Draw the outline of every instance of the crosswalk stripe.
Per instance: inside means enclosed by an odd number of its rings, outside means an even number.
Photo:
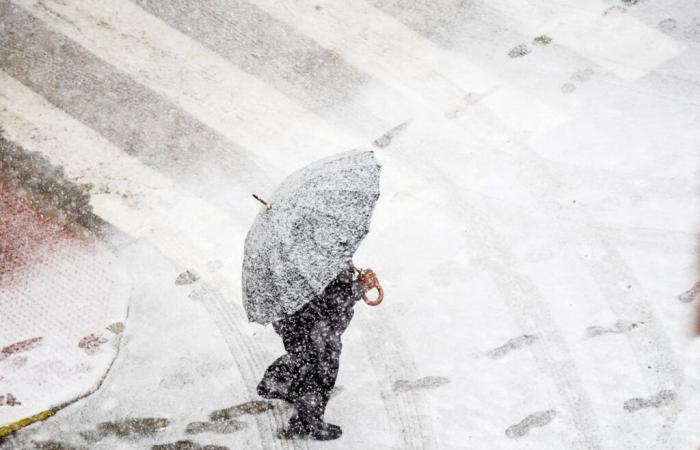
[[[236,267],[242,254],[242,244],[233,239],[234,231],[242,232],[244,224],[237,222],[203,200],[182,191],[169,179],[113,145],[102,136],[65,113],[0,70],[0,117],[5,135],[28,151],[36,151],[47,157],[52,164],[62,167],[68,179],[82,183],[90,183],[94,185],[90,203],[95,213],[135,238],[146,237],[165,254],[184,267],[204,267],[212,258],[210,254],[230,254],[230,260],[223,261],[226,268]],[[192,239],[187,236],[206,236],[206,239]],[[229,248],[229,252],[220,252],[221,247]],[[199,219],[207,216],[206,222]]]
[[[298,105],[272,87],[234,66],[217,54],[169,26],[131,2],[96,2],[89,5],[77,1],[37,3],[25,0],[17,0],[16,3],[56,31],[71,39],[109,64],[125,72],[131,77],[169,100],[219,133],[250,151],[252,158],[271,169],[280,170],[275,164],[278,155],[295,154],[302,162],[351,148],[364,142],[360,137],[353,136]]]
[[[167,2],[148,0],[134,0],[138,5],[170,25],[217,53],[237,67],[278,90],[306,108],[345,127],[361,134],[370,142],[389,128],[408,119],[400,99],[390,87],[380,85],[365,73],[347,62],[336,49],[322,45],[297,30],[297,25],[274,18],[253,4],[240,0],[174,0]]]
[[[115,67],[105,63],[66,37],[47,28],[43,23],[15,5],[3,2],[0,6],[0,15],[6,20],[0,30],[0,68],[68,114],[99,133],[115,145],[171,178],[177,179],[179,184],[217,204],[225,210],[231,211],[233,206],[249,196],[247,185],[263,186],[264,180],[270,180],[268,168],[253,159],[250,152],[224,137],[143,85],[136,82]]]
[[[469,95],[483,95],[481,102],[515,130],[543,131],[554,127],[568,119],[563,112],[545,103],[514,86],[498,80],[498,77],[469,62],[465,57],[445,50],[425,39],[390,16],[362,2],[322,2],[319,11],[314,10],[313,3],[292,6],[271,0],[261,0],[255,3],[276,18],[287,22],[328,48],[334,48],[349,62],[384,84],[397,90],[406,98],[411,100],[412,114],[418,117],[428,114],[443,114],[461,102]]]

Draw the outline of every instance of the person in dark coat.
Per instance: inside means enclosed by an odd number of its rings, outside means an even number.
[[[289,421],[288,427],[279,434],[283,438],[308,437],[319,440],[338,439],[343,432],[339,426],[328,423],[323,420],[325,410],[337,377],[342,346],[341,337],[353,316],[354,304],[369,290],[378,286],[377,277],[371,269],[364,269],[355,281],[353,267],[349,265],[347,269],[341,272],[325,289],[321,295],[311,300],[296,312],[273,323],[274,330],[282,338],[286,354],[280,357],[269,366],[257,388],[260,397],[281,399],[295,405],[296,412]]]

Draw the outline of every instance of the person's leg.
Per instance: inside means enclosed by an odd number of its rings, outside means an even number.
[[[258,394],[265,398],[277,398],[293,403],[300,394],[300,386],[304,373],[308,371],[308,361],[310,353],[313,353],[313,346],[310,339],[310,331],[314,321],[314,313],[306,306],[296,313],[273,323],[274,330],[282,338],[286,353],[273,362],[267,369],[257,388]]]
[[[329,328],[325,321],[319,321],[312,332],[315,359],[309,359],[304,367],[305,372],[299,375],[297,387],[299,395],[294,402],[296,412],[291,418],[283,436],[288,438],[295,437],[309,437],[319,440],[326,440],[337,439],[343,433],[339,426],[327,423],[322,419],[337,375],[340,340],[331,336]]]
[[[324,413],[338,374],[340,353],[342,349],[341,335],[347,327],[352,317],[352,303],[341,303],[328,307],[320,308],[319,319],[314,325],[310,333],[313,359],[308,361],[306,374],[299,377],[299,395],[294,404],[298,412],[290,420],[289,430],[303,436],[307,435],[317,439],[337,439],[342,433],[341,427],[323,421]]]

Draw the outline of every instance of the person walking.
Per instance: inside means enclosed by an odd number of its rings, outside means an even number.
[[[341,337],[353,316],[355,303],[368,291],[379,286],[376,274],[370,269],[363,270],[355,280],[353,265],[346,268],[326,288],[321,295],[313,299],[296,312],[272,323],[274,330],[282,338],[286,354],[280,357],[268,367],[257,389],[258,395],[269,399],[276,398],[292,403],[297,410],[289,421],[288,427],[280,433],[280,437],[287,438],[308,437],[319,440],[338,439],[343,432],[339,426],[325,422],[323,416],[337,377],[342,346]]]
[[[287,438],[337,439],[342,433],[340,427],[324,422],[324,413],[338,373],[342,335],[352,318],[354,305],[360,298],[373,307],[383,300],[383,290],[372,269],[359,270],[352,263],[353,255],[368,232],[371,216],[379,196],[380,165],[371,150],[352,150],[316,161],[287,176],[273,193],[269,202],[254,194],[254,198],[263,204],[246,236],[242,272],[242,301],[249,320],[264,325],[272,324],[275,332],[281,336],[286,352],[268,367],[257,388],[258,394],[265,398],[276,398],[292,403],[296,410],[280,437]],[[379,295],[371,301],[366,294],[370,289],[377,289]],[[359,276],[355,279],[353,270],[358,270]]]

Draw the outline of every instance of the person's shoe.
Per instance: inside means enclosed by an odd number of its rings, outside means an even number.
[[[282,439],[292,439],[309,438],[322,441],[328,440],[332,440],[340,438],[342,434],[342,430],[339,426],[319,420],[308,421],[304,421],[295,416],[290,419],[289,424],[286,428],[278,433],[278,437]]]
[[[333,424],[321,421],[319,425],[312,428],[309,435],[312,439],[324,441],[327,440],[332,440],[340,438],[342,434],[342,430],[340,426]]]

